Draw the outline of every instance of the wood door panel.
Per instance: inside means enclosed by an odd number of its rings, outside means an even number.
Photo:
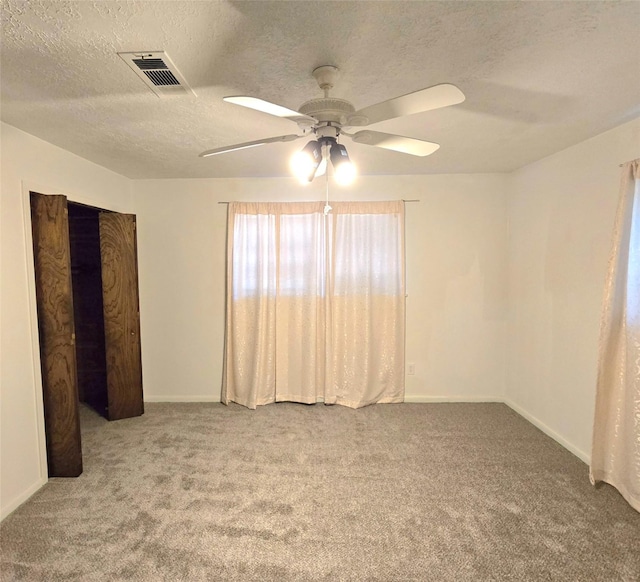
[[[71,282],[71,275],[67,209],[67,200],[65,196],[42,195],[32,192],[30,196],[39,336],[49,477],[73,477],[82,473],[82,458],[76,368],[75,336]]]
[[[108,419],[113,420],[141,415],[144,411],[143,403],[139,315],[136,233],[135,228],[135,216],[116,213],[101,213],[99,218],[100,222],[100,243],[102,267],[103,303],[106,352],[108,404]]]

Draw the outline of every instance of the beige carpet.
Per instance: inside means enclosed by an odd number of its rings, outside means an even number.
[[[109,423],[86,409],[83,413],[84,472],[78,479],[54,479],[1,524],[2,580],[57,581],[156,581],[245,580],[268,581],[468,581],[640,581],[640,517],[609,485],[595,490],[588,482],[588,467],[503,404],[411,404],[377,405],[358,410],[320,405],[276,404],[250,411],[236,405],[227,407],[217,404],[148,404],[144,417]]]

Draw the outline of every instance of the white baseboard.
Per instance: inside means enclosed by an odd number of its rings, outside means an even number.
[[[497,402],[501,403],[505,402],[504,398],[500,396],[435,396],[413,395],[405,395],[404,401],[408,403],[467,402]],[[168,403],[191,402],[220,402],[220,398],[216,396],[190,395],[144,395],[144,402],[155,403],[165,402]],[[317,402],[320,403],[325,400],[322,398],[318,398]]]
[[[25,502],[43,486],[46,484],[48,479],[45,478],[37,481],[6,506],[2,507],[0,511],[0,521],[4,520],[5,518],[21,505]]]
[[[144,395],[144,402],[154,403],[165,402],[169,403],[170,402],[174,403],[183,402],[220,402],[220,396],[189,395]]]
[[[458,402],[462,403],[465,402],[473,402],[504,403],[504,397],[498,396],[435,396],[413,395],[405,395],[404,403],[444,403],[448,402],[453,403]]]
[[[414,404],[433,402],[505,402],[504,397],[500,396],[428,396],[405,394],[404,401]],[[145,402],[220,402],[220,396],[183,395],[168,394],[166,395],[162,394],[149,396],[145,394],[144,399]],[[318,398],[318,402],[324,402],[324,398]]]
[[[590,455],[574,446],[560,435],[534,416],[529,413],[513,402],[505,398],[503,402],[517,413],[542,431],[580,459],[588,465],[590,465]]]

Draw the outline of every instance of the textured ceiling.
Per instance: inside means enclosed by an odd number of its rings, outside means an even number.
[[[257,96],[293,109],[322,94],[310,73],[317,65],[336,64],[342,73],[331,95],[352,101],[356,109],[445,81],[459,86],[468,98],[460,105],[377,124],[369,128],[441,143],[441,149],[431,156],[420,158],[345,141],[350,154],[363,175],[492,172],[510,171],[579,142],[640,115],[640,2],[585,2],[279,1],[85,1],[2,0],[1,91],[3,121],[131,178],[289,176],[288,159],[305,141],[273,144],[204,159],[197,157],[202,150],[298,131],[294,123],[223,102],[222,96],[240,94]],[[117,55],[119,51],[166,51],[198,95],[158,98]]]

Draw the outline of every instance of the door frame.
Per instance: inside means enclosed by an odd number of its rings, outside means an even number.
[[[37,308],[35,271],[31,217],[30,192],[34,191],[44,195],[65,195],[69,202],[81,204],[101,210],[131,214],[132,210],[110,202],[106,204],[101,200],[96,200],[79,193],[72,188],[62,187],[54,187],[23,180],[21,182],[22,195],[23,229],[25,240],[26,258],[26,272],[28,292],[28,304],[32,368],[34,390],[33,397],[35,402],[36,418],[37,443],[39,455],[39,481],[37,488],[45,484],[49,477],[48,471],[43,388]]]

